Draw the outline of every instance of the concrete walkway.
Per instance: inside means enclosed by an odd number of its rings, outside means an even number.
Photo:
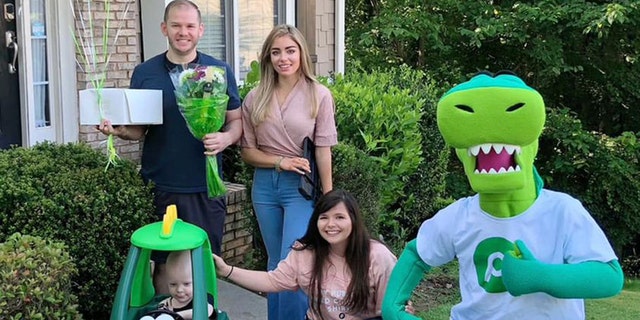
[[[218,280],[218,305],[221,310],[226,312],[231,320],[249,320],[258,319],[262,320],[267,319],[267,302],[266,298],[231,283],[222,280]]]

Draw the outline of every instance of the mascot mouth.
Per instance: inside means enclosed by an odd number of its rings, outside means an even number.
[[[520,146],[514,145],[491,143],[473,146],[468,148],[468,156],[476,158],[476,167],[474,171],[475,174],[502,174],[507,173],[520,172],[521,168],[516,161],[516,156],[521,154],[522,150]]]

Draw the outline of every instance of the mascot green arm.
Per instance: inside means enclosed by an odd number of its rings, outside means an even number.
[[[432,268],[421,260],[417,251],[416,240],[414,239],[407,244],[391,274],[386,292],[384,298],[382,308],[382,317],[386,320],[409,320],[420,319],[404,311],[405,307],[411,296],[413,291],[418,285],[422,279],[424,274]]]
[[[516,251],[505,255],[502,272],[503,282],[508,292],[515,296],[537,292],[543,292],[557,298],[577,299],[610,297],[619,293],[623,285],[623,273],[617,260],[606,262],[590,261],[573,264],[546,264],[537,260],[522,241],[518,240],[516,244]]]

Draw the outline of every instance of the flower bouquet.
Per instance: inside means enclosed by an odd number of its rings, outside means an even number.
[[[196,139],[202,140],[206,134],[219,131],[224,126],[228,99],[226,77],[224,68],[213,66],[204,66],[191,64],[184,68],[180,65],[170,72],[175,89],[175,94],[179,110],[185,120],[190,131]],[[218,173],[218,168],[216,156],[206,156],[206,176],[208,195],[211,198],[222,196],[226,193],[226,188]]]

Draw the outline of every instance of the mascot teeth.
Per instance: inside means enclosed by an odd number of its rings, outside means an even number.
[[[521,147],[516,145],[500,144],[484,144],[473,146],[468,148],[468,155],[477,157],[481,150],[485,154],[489,154],[493,148],[496,154],[501,154],[504,149],[509,155],[514,155],[514,153],[521,154]]]
[[[474,173],[477,174],[498,174],[505,173],[520,172],[521,170],[520,166],[516,164],[515,168],[511,166],[508,169],[500,168],[499,171],[494,171],[496,170],[492,168],[488,171],[484,169],[481,170],[475,169]]]

